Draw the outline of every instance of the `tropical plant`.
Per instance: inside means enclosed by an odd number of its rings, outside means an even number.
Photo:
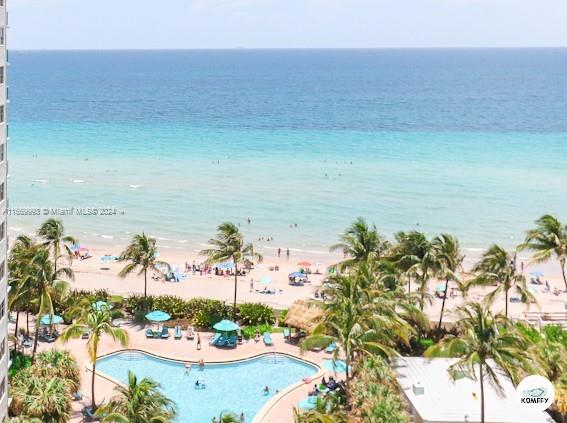
[[[100,417],[102,422],[123,423],[168,423],[173,421],[176,415],[175,404],[161,392],[160,385],[150,378],[144,378],[139,380],[133,372],[128,371],[128,383],[124,386],[118,384],[115,388],[117,395],[110,400],[109,403],[100,406],[95,415]]]
[[[271,325],[275,322],[274,313],[273,309],[265,304],[257,303],[243,303],[238,305],[238,317],[244,325],[257,325],[266,324]]]
[[[91,393],[91,407],[96,410],[95,390],[96,363],[98,356],[98,349],[100,341],[103,335],[107,335],[115,341],[119,341],[124,348],[128,343],[128,334],[124,329],[113,327],[111,323],[111,314],[109,310],[105,309],[97,310],[90,308],[71,325],[63,332],[61,338],[65,343],[72,339],[79,338],[85,333],[89,333],[89,337],[86,346],[92,366]]]
[[[158,255],[158,251],[155,239],[149,237],[144,233],[134,236],[131,242],[119,256],[118,261],[128,262],[124,268],[119,272],[118,276],[124,278],[138,269],[138,276],[143,274],[144,278],[144,297],[147,297],[147,272],[152,271],[161,275],[170,272],[170,265],[166,262],[157,260]]]
[[[53,260],[54,270],[57,271],[57,263],[60,258],[63,257],[67,258],[70,264],[74,255],[68,244],[77,244],[77,240],[73,237],[65,234],[64,226],[62,221],[54,218],[49,218],[39,227],[37,234],[44,240],[44,244],[51,252],[53,256]]]
[[[483,254],[479,262],[475,264],[472,270],[476,275],[469,283],[470,286],[487,286],[496,285],[495,289],[485,296],[486,304],[493,304],[497,297],[504,294],[505,300],[505,316],[508,316],[508,306],[510,289],[520,295],[520,300],[528,305],[532,302],[535,302],[535,298],[531,292],[527,288],[525,276],[517,269],[516,262],[516,253],[512,254],[508,252],[500,246],[494,244]]]
[[[40,378],[50,378],[57,377],[67,381],[72,392],[76,392],[79,390],[81,381],[80,378],[80,371],[76,360],[69,351],[62,351],[55,349],[50,349],[37,354],[36,360],[31,370],[32,376]]]
[[[425,357],[458,357],[458,361],[451,365],[448,370],[452,378],[456,379],[464,374],[480,383],[480,405],[481,423],[485,423],[485,382],[488,381],[498,394],[503,394],[500,377],[506,377],[514,383],[518,383],[521,372],[532,368],[528,351],[528,342],[503,314],[493,314],[486,305],[474,302],[458,309],[461,318],[456,324],[459,331],[459,336],[449,335],[445,337],[437,344],[429,348],[425,353]]]
[[[30,367],[32,363],[31,362],[31,358],[22,352],[15,350],[10,350],[10,358],[11,364],[8,370],[8,374],[10,378],[14,377],[19,372]]]
[[[341,271],[352,267],[359,263],[381,258],[389,248],[389,243],[378,231],[375,225],[369,226],[363,218],[359,217],[340,236],[340,241],[329,248],[331,252],[338,251],[344,252],[345,259],[336,265]]]
[[[441,328],[450,281],[458,281],[459,277],[458,272],[461,268],[464,257],[461,252],[458,240],[453,236],[449,234],[441,234],[433,239],[432,243],[435,256],[435,260],[437,264],[437,277],[445,281],[445,286],[438,326],[439,331]]]
[[[12,401],[10,405],[10,409],[11,413],[25,419],[26,422],[35,419],[40,419],[40,421],[47,423],[64,423],[68,421],[71,411],[71,390],[69,382],[65,379],[56,376],[48,378],[34,377],[30,368],[22,371],[11,381],[10,394]]]
[[[343,410],[340,403],[335,403],[332,401],[333,397],[329,397],[324,399],[320,397],[317,397],[314,409],[302,411],[294,408],[293,412],[294,416],[294,423],[348,423],[348,416]]]
[[[528,249],[533,251],[532,261],[538,263],[544,262],[555,256],[559,262],[565,287],[567,291],[567,278],[565,268],[567,260],[567,225],[562,224],[557,218],[551,215],[544,215],[535,221],[536,228],[527,231],[525,241],[519,247],[519,249]]]
[[[235,224],[230,222],[224,222],[218,226],[216,238],[211,238],[208,243],[212,247],[203,250],[199,253],[206,257],[205,263],[210,265],[230,261],[234,266],[234,293],[233,310],[232,319],[236,320],[237,308],[236,304],[237,296],[238,268],[239,264],[248,263],[255,258],[260,263],[263,259],[262,255],[256,252],[252,243],[245,243],[244,238]]]

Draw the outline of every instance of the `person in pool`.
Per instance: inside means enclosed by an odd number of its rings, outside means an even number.
[[[185,373],[186,375],[190,374],[192,367],[191,363],[189,362],[188,361],[185,365]]]
[[[266,385],[263,391],[266,396],[270,394],[270,388]]]

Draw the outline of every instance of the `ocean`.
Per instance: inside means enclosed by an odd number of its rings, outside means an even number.
[[[443,231],[457,235],[464,247],[475,250],[496,242],[510,247],[522,240],[524,231],[544,212],[567,219],[567,49],[361,50],[244,50],[197,51],[11,51],[9,74],[9,228],[12,234],[32,231],[45,217],[64,213],[65,225],[85,244],[124,245],[133,234],[144,231],[158,238],[163,247],[197,250],[215,233],[216,226],[227,219],[238,223],[248,238],[267,250],[282,247],[310,254],[324,253],[350,221],[361,215],[389,236],[400,230],[420,229],[433,235]],[[22,216],[22,210],[39,210],[40,216]]]

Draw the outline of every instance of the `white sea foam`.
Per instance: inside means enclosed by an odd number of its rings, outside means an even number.
[[[83,183],[86,181],[79,179],[75,179],[74,178],[73,183]]]
[[[137,189],[141,187],[143,187],[143,185],[140,185],[132,184],[128,186],[133,189]]]
[[[101,237],[105,239],[113,239],[113,236],[111,235],[106,235],[102,234]]]
[[[34,182],[42,183],[46,183],[49,181],[46,179],[35,179]]]

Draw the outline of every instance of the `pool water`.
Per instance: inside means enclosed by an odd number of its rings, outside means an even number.
[[[244,413],[246,423],[250,422],[268,400],[274,395],[276,390],[281,391],[287,387],[317,373],[318,369],[314,366],[303,361],[279,354],[271,354],[236,363],[206,365],[204,370],[199,370],[195,364],[189,374],[186,374],[184,363],[161,359],[141,352],[125,351],[102,358],[97,361],[97,370],[121,382],[126,382],[128,371],[132,371],[140,378],[149,377],[161,384],[164,394],[176,403],[178,414],[176,423],[210,423],[214,416],[218,417],[221,412]],[[206,382],[206,389],[195,389],[195,383],[198,379]],[[264,395],[264,386],[270,387],[270,395]]]

